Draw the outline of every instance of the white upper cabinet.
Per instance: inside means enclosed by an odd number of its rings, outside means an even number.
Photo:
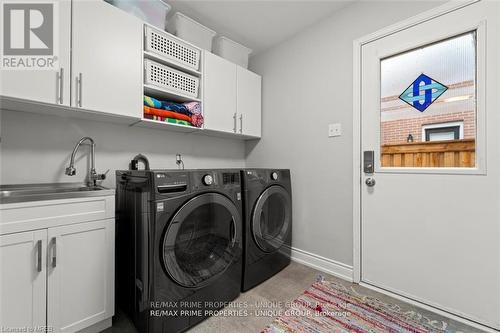
[[[261,77],[250,71],[209,52],[205,51],[204,56],[203,76],[204,80],[203,89],[204,89],[203,104],[205,119],[205,129],[221,132],[238,134],[255,137],[260,137],[261,133]]]
[[[73,0],[72,41],[73,45],[72,56],[72,105],[85,109],[119,115],[142,118],[142,45],[143,23],[133,16],[103,1]]]
[[[90,0],[56,0],[54,32],[57,60],[56,67],[50,70],[0,70],[0,96],[8,97],[4,108],[32,112],[57,111],[65,113],[69,108],[74,116],[93,117],[97,120],[110,116],[118,116],[126,121],[135,122],[143,118],[144,69],[143,58],[144,22],[120,9],[104,1]],[[203,129],[208,133],[214,132],[232,134],[241,137],[257,138],[261,136],[261,77],[235,64],[208,51],[203,51],[201,73],[196,73],[201,79],[202,105],[205,122]],[[36,34],[32,33],[24,41],[26,46]],[[65,108],[53,108],[56,104]]]
[[[239,133],[250,136],[259,137],[261,136],[261,76],[258,75],[244,68],[237,66],[237,105],[238,119]]]
[[[54,48],[55,56],[57,56],[56,67],[52,69],[34,70],[29,68],[22,70],[17,69],[13,70],[0,69],[0,95],[35,101],[69,106],[70,102],[70,48],[71,42],[70,38],[71,24],[71,0],[60,0],[56,2],[56,8],[58,9],[53,11],[57,15],[54,21],[58,22],[53,35],[58,40],[53,45],[58,46]],[[25,48],[29,48],[31,44],[36,45],[36,35],[31,34],[22,41],[17,41],[11,40],[11,43],[23,43]],[[19,21],[19,18],[13,17],[14,20]]]
[[[46,325],[46,265],[46,246],[47,230],[38,230],[0,236],[0,327],[10,328],[35,327],[41,327]]]
[[[204,128],[217,131],[229,133],[236,133],[237,129],[237,100],[236,85],[237,73],[236,66],[232,63],[205,50],[203,58],[204,60],[203,84],[204,94],[203,105],[203,109],[205,120]]]

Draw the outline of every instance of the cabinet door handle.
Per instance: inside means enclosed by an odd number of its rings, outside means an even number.
[[[60,103],[61,97],[61,78],[60,71],[58,72],[56,72],[56,103]]]
[[[53,237],[52,240],[53,245],[52,248],[52,257],[51,264],[54,269],[57,265],[57,248],[56,237]]]
[[[240,131],[238,132],[242,133],[243,123],[243,114],[241,114],[239,118],[240,118]]]
[[[37,272],[41,272],[42,270],[42,240],[38,240],[37,243],[36,248],[37,246],[37,259],[36,266]]]
[[[79,73],[79,74],[76,80],[77,84],[77,106],[82,107],[82,73]]]
[[[236,133],[237,131],[237,116],[235,112],[233,115],[233,132]]]
[[[64,88],[64,69],[62,68],[60,68],[59,77],[59,103],[62,104],[64,103],[63,86]]]

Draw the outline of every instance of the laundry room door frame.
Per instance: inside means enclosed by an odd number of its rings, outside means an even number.
[[[361,79],[362,71],[362,46],[369,43],[426,22],[430,20],[460,9],[481,1],[482,0],[466,0],[462,1],[451,1],[425,12],[363,37],[358,39],[353,42],[353,170],[353,268],[352,277],[354,282],[389,295],[396,298],[454,319],[490,332],[487,327],[472,322],[468,320],[450,313],[422,303],[376,287],[363,283],[362,278],[361,228],[362,222],[362,199],[361,192],[363,184],[362,179],[362,138],[361,126],[362,116],[361,102],[362,94],[362,83]],[[499,331],[490,330],[494,333]]]

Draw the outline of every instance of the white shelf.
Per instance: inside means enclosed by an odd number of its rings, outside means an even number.
[[[157,62],[161,64],[165,65],[192,75],[199,77],[201,76],[201,72],[185,65],[163,57],[152,52],[147,51],[143,51],[145,59],[149,59]]]
[[[196,132],[201,130],[201,128],[172,123],[150,119],[144,118],[129,126],[133,126],[149,128],[159,129],[172,131],[188,133]]]
[[[201,102],[201,98],[196,98],[188,95],[175,92],[168,91],[152,85],[146,84],[144,86],[144,93],[152,97],[163,98],[174,101],[175,102],[187,102],[192,101]]]

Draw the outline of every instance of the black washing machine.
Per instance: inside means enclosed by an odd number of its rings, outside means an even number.
[[[239,295],[241,286],[242,266],[242,212],[240,172],[233,170],[145,170],[139,171],[116,171],[117,194],[116,199],[116,297],[118,305],[128,314],[141,333],[171,333],[183,331],[211,315]]]
[[[244,245],[242,290],[246,291],[271,277],[284,268],[290,263],[292,231],[292,204],[290,170],[285,169],[247,169],[241,171],[242,177],[244,204]]]

